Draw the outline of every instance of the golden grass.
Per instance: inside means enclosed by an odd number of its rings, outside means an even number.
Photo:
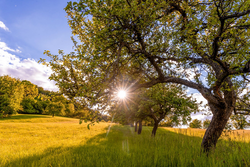
[[[185,129],[159,128],[155,137],[150,137],[151,133],[152,127],[143,127],[142,135],[137,135],[132,127],[126,126],[112,126],[110,133],[106,135],[108,123],[100,123],[93,126],[88,130],[86,124],[79,125],[79,120],[62,117],[55,117],[40,115],[16,115],[11,118],[5,119],[0,119],[0,167],[36,167],[59,166],[63,167],[88,166],[107,166],[111,167],[124,166],[178,166],[182,167],[191,166],[210,166],[208,167],[221,166],[225,167],[232,166],[249,166],[250,162],[249,153],[250,147],[249,142],[238,142],[234,140],[246,141],[249,136],[249,131],[234,131],[225,133],[223,137],[231,140],[219,140],[216,149],[212,152],[208,158],[206,154],[201,154],[200,149],[200,144],[205,131],[201,129]]]
[[[237,141],[242,142],[250,142],[250,130],[233,130],[227,131],[229,130],[225,130],[222,134],[220,138],[221,139]],[[180,134],[182,134],[190,136],[195,136],[203,138],[204,135],[206,130],[204,129],[186,128],[188,129],[172,128],[163,127],[163,129],[164,129]]]
[[[44,115],[26,114],[17,114],[7,118],[0,118],[0,123],[45,123],[54,122],[52,123],[59,122],[79,122],[79,119],[68,118],[66,117],[61,117],[57,116],[53,117],[49,115]]]
[[[90,127],[91,131],[87,129],[87,125],[83,123],[84,124],[79,125],[79,120],[70,118],[58,117],[53,118],[50,116],[25,115],[26,119],[17,119],[17,117],[12,119],[0,120],[0,154],[1,152],[0,161],[0,167],[8,161],[10,161],[21,158],[24,158],[29,155],[37,155],[41,154],[46,150],[57,148],[62,149],[69,147],[76,146],[83,144],[89,139],[96,135],[106,132],[107,123],[100,123]]]

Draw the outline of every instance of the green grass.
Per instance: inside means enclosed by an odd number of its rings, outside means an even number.
[[[200,153],[200,145],[202,138],[194,135],[187,135],[170,131],[162,128],[158,129],[157,133],[155,138],[150,137],[152,127],[144,127],[141,135],[134,134],[134,129],[127,126],[113,125],[107,136],[107,128],[109,124],[102,123],[91,126],[91,130],[86,129],[86,124],[79,125],[79,120],[75,119],[60,117],[50,118],[52,117],[33,115],[17,115],[14,119],[0,120],[0,166],[26,167],[33,166],[39,166],[43,167],[50,166],[63,166],[67,167],[74,166],[101,166],[114,167],[122,166],[126,167],[135,166],[159,166],[157,167],[166,166],[195,166],[199,167],[204,166],[233,166],[250,166],[250,142],[239,142],[231,140],[219,140],[216,150],[208,157]]]

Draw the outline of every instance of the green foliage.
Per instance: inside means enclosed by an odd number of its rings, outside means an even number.
[[[47,106],[50,102],[52,98],[51,96],[56,93],[54,93],[49,91],[42,90],[44,89],[40,87],[36,87],[38,86],[33,84],[29,81],[25,80],[21,82],[24,88],[24,94],[23,99],[21,103],[22,109],[21,109],[17,112],[21,113],[26,114],[45,114],[45,110]],[[49,92],[51,93],[48,93]]]
[[[50,102],[47,106],[45,112],[51,115],[52,115],[53,118],[55,115],[64,115],[65,105],[64,107],[63,103],[59,102]]]
[[[249,88],[245,89],[243,88],[241,88],[237,90],[237,93],[239,97],[236,102],[236,105],[235,110],[238,111],[234,114],[238,115],[237,114],[249,115],[250,113],[250,91],[249,93],[250,89]],[[244,95],[242,92],[243,90],[245,93]]]
[[[22,107],[22,110],[19,111],[19,113],[24,113],[35,114],[39,113],[39,109],[38,111],[35,107],[36,103],[36,100],[32,98],[27,97],[23,99],[21,103]]]
[[[43,89],[45,88],[39,87],[37,86],[38,90],[38,93],[46,96],[51,96],[49,95],[53,94],[53,92],[46,90]]]
[[[176,126],[176,124],[168,117],[166,118],[162,121],[160,122],[159,126],[162,127],[172,127]],[[179,125],[177,125],[177,126],[178,126]]]
[[[227,130],[232,130],[233,127],[232,126],[230,122],[227,122],[227,123],[224,129]]]
[[[244,129],[248,126],[248,122],[247,121],[246,116],[237,114],[238,115],[232,115],[231,118],[233,122],[233,126],[237,129]]]
[[[206,135],[202,145],[208,150],[212,148],[214,137],[218,139],[223,130],[225,124],[234,108],[238,111],[236,99],[244,97],[237,92],[240,88],[244,94],[249,94],[249,91],[244,91],[249,83],[250,61],[250,39],[250,25],[249,9],[250,1],[206,1],[202,2],[198,0],[190,1],[129,1],[105,0],[99,1],[81,0],[74,2],[69,2],[65,9],[69,18],[68,22],[73,34],[77,37],[77,41],[72,37],[74,44],[75,52],[65,55],[61,49],[58,55],[53,55],[47,50],[43,52],[51,58],[50,62],[40,61],[52,68],[53,72],[50,79],[55,81],[59,87],[61,92],[71,99],[77,99],[90,108],[98,103],[103,106],[100,110],[107,106],[112,106],[112,101],[117,90],[122,87],[128,88],[130,92],[143,88],[149,88],[160,83],[170,83],[181,84],[197,90],[208,102],[210,109],[224,117],[215,117],[211,123],[212,127]],[[124,76],[128,76],[129,82],[124,81]],[[178,117],[173,117],[176,121]]]
[[[0,108],[0,116],[1,118],[12,115],[14,113],[14,109],[12,108],[10,104],[10,99],[6,96],[8,95],[1,95],[0,98],[0,105],[1,103]]]
[[[76,45],[75,51],[78,53],[64,55],[62,51],[58,53],[63,55],[63,59],[55,55],[51,55],[49,51],[43,52],[53,59],[50,64],[52,68],[56,73],[51,76],[58,84],[61,89],[71,95],[75,94],[73,87],[77,85],[80,90],[85,94],[90,95],[88,88],[92,90],[102,87],[106,85],[103,81],[110,81],[109,79],[116,75],[116,70],[132,75],[136,70],[139,74],[141,70],[151,77],[141,75],[142,81],[147,81],[151,78],[157,78],[159,74],[153,72],[159,72],[156,67],[162,68],[167,64],[165,76],[173,76],[181,67],[173,62],[182,63],[183,68],[188,69],[198,67],[191,60],[191,55],[195,54],[195,58],[199,57],[213,59],[213,54],[220,51],[225,53],[217,55],[221,57],[221,61],[228,63],[230,69],[238,68],[236,71],[240,71],[240,67],[244,66],[246,62],[250,58],[248,54],[243,58],[241,53],[247,53],[249,49],[247,44],[249,35],[248,26],[243,27],[249,23],[247,12],[239,19],[235,16],[224,20],[222,26],[219,17],[231,15],[235,12],[242,12],[246,10],[245,6],[250,2],[224,2],[218,5],[216,1],[213,3],[201,4],[198,0],[188,3],[185,1],[172,3],[163,1],[158,2],[142,1],[118,1],[114,0],[104,1],[95,1],[83,0],[78,2],[69,2],[65,10],[69,17],[68,23],[72,30],[73,35],[77,36],[81,43],[79,45],[73,40]],[[209,72],[207,74],[207,81],[210,86],[214,85],[218,78],[213,71],[211,63],[205,61],[204,65]],[[200,84],[202,73],[194,70],[194,80]],[[189,71],[184,71],[180,76],[186,77],[190,75]],[[222,39],[215,44],[214,39],[218,40],[218,36]],[[82,72],[85,74],[83,78],[77,74]],[[221,26],[223,32],[218,31],[217,27]],[[218,45],[219,49],[215,48],[214,44]],[[241,76],[240,72],[234,73]],[[175,70],[170,67],[177,67]],[[135,68],[141,69],[138,72]],[[98,73],[94,72],[98,68]],[[67,92],[66,88],[71,88]],[[242,46],[236,48],[236,45]],[[237,52],[232,55],[231,52]]]
[[[75,112],[75,108],[73,103],[66,103],[65,106],[65,114],[68,116],[70,116],[74,114]]]
[[[119,1],[113,0],[96,1],[83,0],[76,2],[69,2],[65,9],[68,15],[68,23],[72,30],[73,35],[77,36],[79,43],[72,38],[75,45],[75,52],[66,55],[61,49],[58,55],[53,55],[47,50],[43,51],[52,59],[49,63],[42,59],[39,61],[51,67],[54,72],[49,78],[56,82],[62,92],[68,97],[72,99],[79,98],[83,104],[92,106],[98,103],[105,105],[112,102],[108,101],[113,98],[114,90],[117,90],[124,81],[119,80],[124,76],[128,76],[133,80],[137,80],[132,91],[139,88],[146,87],[151,87],[158,83],[178,83],[198,90],[208,100],[214,101],[216,96],[220,96],[220,91],[226,93],[244,86],[245,80],[237,81],[237,77],[242,75],[243,71],[243,67],[250,58],[248,54],[242,54],[249,52],[248,28],[249,20],[248,12],[246,7],[249,2],[240,2],[236,1],[224,2],[218,5],[216,1],[213,3],[200,3],[200,1],[196,0],[189,3],[185,1],[177,2],[173,2],[159,1],[155,2],[147,1]],[[232,15],[236,12],[243,14],[226,18],[226,16]],[[207,84],[211,88],[205,88]]]
[[[182,86],[173,84],[160,84],[146,89],[142,89],[136,93],[128,95],[127,99],[120,101],[118,105],[112,107],[109,111],[110,114],[113,115],[115,114],[115,122],[118,122],[124,125],[127,125],[136,121],[140,120],[144,120],[144,124],[153,126],[155,122],[159,122],[165,119],[169,119],[169,121],[173,126],[177,126],[182,123],[182,124],[186,124],[187,121],[191,120],[190,116],[191,112],[198,112],[198,106],[195,100],[192,100],[192,98],[187,96],[185,90]]]
[[[0,112],[2,117],[8,116],[9,115],[16,114],[19,109],[21,109],[20,102],[22,101],[23,97],[24,90],[21,84],[21,81],[17,79],[9,77],[10,76],[6,75],[4,76],[0,76]]]
[[[71,116],[75,111],[74,104],[58,93],[45,90],[42,88],[37,86],[26,80],[22,81],[8,76],[1,76],[0,79],[0,117],[4,117],[9,116],[13,114],[19,113],[34,114],[43,114],[50,113],[53,115],[57,114],[58,115],[66,115]],[[52,111],[49,110],[52,109]]]
[[[49,100],[44,101],[40,99],[37,99],[35,104],[33,105],[34,109],[38,111],[39,114],[44,114],[45,112],[45,110],[47,106],[50,102]]]
[[[189,125],[190,128],[202,128],[202,121],[198,120],[199,119],[194,119]]]
[[[191,118],[190,116],[191,112],[195,112],[194,113],[198,111],[198,106],[195,100],[192,100],[192,97],[188,97],[186,94],[185,90],[181,85],[171,84],[159,84],[145,90],[144,91],[140,98],[139,105],[140,103],[138,114],[146,115],[152,118],[156,118],[157,121],[161,121],[163,119],[167,116],[176,126],[182,123],[185,124],[192,119]]]
[[[208,119],[207,119],[203,121],[203,129],[207,129],[209,126],[211,121]]]
[[[24,81],[23,79],[22,84],[24,88],[24,98],[28,98],[33,99],[38,96],[38,90],[37,86],[33,84],[29,81],[25,80]]]

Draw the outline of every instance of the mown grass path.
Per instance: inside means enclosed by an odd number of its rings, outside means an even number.
[[[137,135],[132,127],[116,125],[112,125],[110,132],[107,134],[107,128],[109,124],[105,123],[100,123],[90,127],[92,129],[88,130],[86,124],[79,125],[79,120],[75,119],[60,117],[51,118],[50,116],[36,115],[17,115],[10,119],[0,119],[0,166],[6,166],[19,167],[39,166],[43,167],[50,166],[63,166],[67,167],[74,166],[100,166],[111,167],[122,166],[126,167],[135,166],[146,166],[150,167],[155,166],[195,166],[199,167],[204,166],[250,166],[250,145],[249,141],[245,142],[240,142],[232,140],[219,140],[217,148],[209,157],[200,153],[200,149],[201,137],[190,134],[180,133],[180,131],[172,132],[163,128],[159,128],[155,138],[150,137],[152,127],[143,127],[142,135]]]

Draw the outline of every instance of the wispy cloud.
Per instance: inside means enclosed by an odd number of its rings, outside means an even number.
[[[1,42],[1,38],[0,40],[0,53],[2,53],[6,52],[9,53],[7,51],[16,52],[17,53],[21,53],[21,50],[20,49],[22,48],[18,47],[19,48],[15,50],[10,48],[9,48],[5,42]]]
[[[8,27],[1,21],[0,22],[0,28],[4,29],[5,31],[9,31]]]
[[[18,50],[22,48],[14,49],[12,49],[7,46],[4,42],[0,41],[0,75],[8,75],[12,77],[18,78],[22,80],[28,80],[35,84],[44,88],[44,89],[57,91],[59,89],[55,86],[55,82],[49,80],[48,78],[52,72],[51,69],[41,64],[39,64],[33,59],[29,59],[31,58],[21,60],[20,58],[15,55],[10,53],[11,52],[17,53],[22,51]]]

